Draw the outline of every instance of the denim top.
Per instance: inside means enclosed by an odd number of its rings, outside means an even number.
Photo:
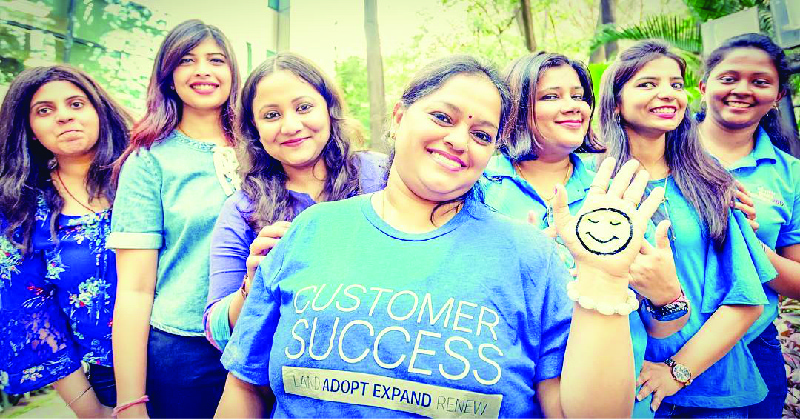
[[[228,149],[209,142],[195,141],[176,130],[147,149],[143,148],[128,157],[121,170],[110,234],[107,247],[118,249],[159,249],[155,295],[150,322],[153,327],[169,333],[185,336],[203,336],[202,318],[208,290],[210,237],[220,209],[227,197],[217,173],[214,162],[215,149]]]
[[[755,236],[772,249],[789,246],[800,243],[800,160],[776,148],[765,131],[759,127],[754,148],[750,154],[740,159],[727,168],[748,190],[754,202],[759,228]],[[760,317],[750,328],[744,338],[745,342],[749,343],[763,332],[766,327],[775,320],[778,314],[778,294],[765,283],[764,291],[769,301]]]
[[[502,154],[493,157],[488,164],[482,180],[486,203],[499,212],[519,220],[527,220],[529,211],[534,211],[542,229],[550,226],[547,204],[531,185],[516,172],[509,158]],[[570,159],[574,168],[566,184],[568,206],[572,214],[576,214],[581,208],[595,174],[576,154],[571,154]],[[629,317],[635,364],[635,373],[637,377],[642,367],[647,343],[647,331],[638,311],[634,311]],[[652,395],[641,401],[635,401],[632,418],[652,418],[655,414],[650,408]],[[570,269],[575,267],[574,259],[559,236],[556,240],[559,255]]]

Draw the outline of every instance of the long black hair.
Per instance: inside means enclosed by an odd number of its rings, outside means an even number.
[[[589,72],[582,63],[559,54],[541,52],[528,54],[513,61],[505,71],[505,80],[509,87],[512,101],[508,120],[501,136],[500,151],[513,162],[537,159],[540,147],[538,139],[540,134],[534,122],[536,95],[537,84],[544,73],[547,69],[565,66],[569,66],[577,73],[580,83],[583,88],[583,100],[587,102],[590,108],[589,128],[581,145],[574,152],[595,153],[606,151],[603,145],[598,142],[591,126],[591,120],[595,106],[595,101],[593,91],[593,83]]]
[[[729,208],[727,204],[732,199],[734,190],[734,179],[719,163],[705,152],[700,142],[696,125],[687,106],[681,122],[675,130],[666,133],[665,144],[665,159],[674,180],[683,195],[696,211],[706,226],[710,235],[716,246],[722,246],[727,235]],[[620,53],[616,60],[608,67],[603,76],[600,100],[600,125],[603,139],[609,149],[606,155],[616,158],[615,175],[623,164],[632,158],[628,136],[625,127],[625,120],[618,110],[622,108],[621,103],[621,93],[623,86],[637,74],[645,65],[653,60],[666,57],[675,61],[680,66],[681,76],[685,75],[686,62],[670,50],[668,45],[662,41],[644,40],[637,43]]]
[[[48,207],[55,215],[51,219],[51,234],[55,235],[55,224],[65,202],[51,182],[49,162],[55,156],[33,137],[29,120],[31,99],[41,86],[53,81],[68,81],[82,90],[97,112],[99,123],[99,137],[94,147],[95,154],[87,175],[86,184],[90,200],[101,198],[113,203],[116,189],[112,181],[111,164],[121,155],[128,142],[128,129],[131,118],[93,79],[81,70],[67,65],[57,65],[48,67],[37,67],[24,70],[12,82],[0,108],[0,162],[0,213],[5,218],[6,224],[3,234],[23,251],[29,250],[38,198],[42,193]]]
[[[291,221],[296,215],[294,209],[295,199],[286,188],[287,176],[280,162],[265,151],[255,124],[253,104],[259,82],[276,71],[288,71],[311,85],[325,99],[331,124],[330,137],[319,155],[328,170],[320,198],[327,201],[340,200],[360,194],[359,171],[351,144],[362,140],[360,126],[357,121],[349,116],[343,95],[333,80],[308,59],[293,53],[280,53],[271,57],[254,69],[244,84],[241,96],[240,110],[236,125],[240,141],[237,147],[243,171],[242,192],[254,203],[253,210],[248,217],[248,223],[255,231],[276,221]]]
[[[782,94],[788,94],[791,90],[789,79],[791,74],[785,54],[781,48],[777,45],[766,35],[755,33],[748,33],[729,38],[709,54],[705,60],[702,81],[706,83],[710,74],[719,63],[724,60],[728,53],[736,49],[745,48],[759,49],[769,56],[778,75],[779,89]],[[793,128],[786,127],[781,122],[778,109],[771,109],[760,119],[759,126],[765,130],[774,145],[785,152],[790,153],[791,141],[797,136]],[[698,121],[704,121],[707,112],[705,105],[696,116]]]

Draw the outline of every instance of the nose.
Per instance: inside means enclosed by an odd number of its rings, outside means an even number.
[[[731,91],[731,93],[743,95],[744,94],[749,94],[750,92],[750,85],[748,80],[744,78],[743,78],[737,82],[733,87]]]
[[[302,127],[302,123],[299,117],[296,113],[292,112],[288,112],[284,117],[283,122],[281,126],[281,133],[285,135],[291,135],[296,133],[300,131]]]
[[[676,99],[677,92],[675,88],[669,83],[662,85],[658,92],[658,97],[664,100],[670,101]]]
[[[197,60],[195,68],[196,75],[201,76],[211,75],[210,74],[210,64],[207,59],[202,59],[202,58]]]
[[[447,135],[444,139],[445,143],[454,151],[463,151],[465,150],[470,139],[469,127],[465,124],[460,124],[452,129]]]
[[[56,111],[56,120],[60,123],[66,123],[74,120],[74,110],[68,106],[65,107],[61,106]]]
[[[572,98],[569,98],[565,103],[561,110],[562,113],[566,114],[575,113],[579,113],[582,105],[586,103],[586,102]]]

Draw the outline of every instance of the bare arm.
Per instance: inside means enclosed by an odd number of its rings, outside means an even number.
[[[266,395],[269,391],[268,389],[255,386],[237,378],[229,372],[222,397],[216,411],[215,418],[238,418],[247,417],[251,418],[264,417],[267,412],[267,403],[265,403]]]
[[[70,374],[52,384],[62,399],[78,418],[95,418],[102,417],[111,418],[112,408],[102,405],[97,398],[97,397],[81,367]]]
[[[117,260],[118,283],[112,331],[112,339],[118,403],[122,404],[136,399],[145,394],[147,367],[147,345],[150,327],[149,323],[154,297],[158,256],[158,250],[117,249]],[[120,417],[147,417],[146,405],[142,403],[130,407],[119,414]]]
[[[777,253],[765,247],[766,254],[778,273],[777,277],[768,283],[771,288],[780,294],[795,299],[800,299],[800,243],[795,245],[779,248]]]

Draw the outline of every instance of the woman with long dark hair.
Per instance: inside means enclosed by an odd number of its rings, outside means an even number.
[[[501,154],[492,158],[485,173],[485,194],[487,204],[502,213],[521,220],[529,219],[541,228],[550,231],[554,230],[553,207],[555,184],[563,184],[567,192],[570,211],[575,214],[581,209],[595,174],[576,153],[598,153],[604,151],[591,129],[594,98],[590,73],[581,63],[559,54],[539,53],[525,55],[511,63],[505,77],[511,91],[512,103],[511,113],[502,137]],[[648,334],[661,338],[668,336],[685,325],[690,307],[682,296],[666,234],[667,224],[658,227],[654,246],[643,240],[642,249],[631,269],[631,287],[644,298],[642,308],[629,316],[637,375],[643,363]],[[653,417],[648,398],[634,404],[633,417]],[[568,268],[574,269],[575,262],[559,237],[557,246]],[[587,154],[589,160],[598,154]]]
[[[158,51],[148,89],[146,114],[132,129],[131,144],[117,164],[119,179],[118,197],[108,247],[116,249],[119,283],[114,328],[114,353],[120,416],[209,417],[213,414],[222,391],[225,373],[219,361],[219,352],[205,340],[202,318],[208,291],[210,236],[223,201],[238,188],[233,132],[234,108],[239,88],[238,68],[229,42],[219,30],[198,20],[189,20],[178,25],[168,33]]]
[[[0,110],[0,189],[0,335],[0,368],[5,392],[13,394],[26,392],[53,383],[62,398],[78,417],[110,416],[115,399],[111,341],[112,316],[116,292],[115,255],[105,245],[111,222],[111,208],[115,195],[110,166],[127,145],[129,117],[99,85],[82,71],[65,65],[26,69],[11,82]],[[81,361],[89,363],[88,380],[82,369]]]
[[[698,116],[700,137],[706,149],[722,163],[750,192],[757,216],[757,236],[765,246],[767,255],[778,273],[777,277],[763,286],[769,301],[764,312],[744,337],[750,351],[769,390],[767,398],[749,409],[750,417],[781,418],[787,394],[787,376],[774,322],[778,316],[778,294],[796,299],[800,297],[800,161],[788,154],[790,141],[796,141],[795,134],[783,128],[777,108],[778,101],[789,92],[789,71],[784,52],[766,35],[750,33],[728,39],[706,57],[703,78],[699,86],[706,106]]]
[[[654,218],[655,222],[668,218],[671,226],[670,238],[678,276],[685,294],[693,308],[686,326],[671,336],[661,339],[649,338],[644,365],[638,382],[642,385],[639,398],[653,394],[653,405],[657,417],[746,417],[747,406],[761,401],[767,393],[750,353],[741,338],[761,313],[766,302],[761,283],[773,279],[775,272],[742,213],[729,208],[736,189],[733,179],[721,165],[703,151],[694,122],[689,113],[684,85],[685,62],[661,41],[640,41],[621,53],[604,74],[600,102],[600,112],[602,136],[609,149],[606,157],[616,159],[616,171],[624,162],[636,158],[653,178],[647,188],[662,186],[666,189],[665,198]]]
[[[584,207],[582,222],[568,213],[563,186],[554,205],[556,225],[579,265],[578,281],[572,282],[550,239],[532,227],[495,213],[480,200],[476,184],[497,146],[510,106],[507,89],[495,70],[468,56],[454,56],[432,62],[415,76],[394,108],[390,132],[395,146],[386,187],[378,192],[334,202],[320,203],[304,211],[257,269],[251,289],[222,359],[230,373],[217,416],[260,417],[452,416],[467,413],[484,417],[629,416],[633,399],[633,364],[628,316],[639,304],[627,287],[629,266],[639,248],[648,219],[658,204],[658,191],[637,210],[621,197],[640,199],[645,178],[631,180],[637,165],[629,162],[609,187],[611,164],[602,167]],[[621,238],[599,243],[585,235],[599,232],[593,224],[619,221]],[[274,393],[274,406],[268,411],[264,400]]]
[[[237,125],[239,136],[240,160],[245,168],[241,190],[226,201],[217,220],[211,242],[209,299],[205,314],[206,335],[210,342],[223,350],[249,290],[249,284],[258,264],[282,236],[292,220],[301,212],[318,201],[333,201],[379,190],[383,182],[385,155],[369,152],[354,152],[353,147],[361,140],[358,122],[349,117],[343,96],[335,83],[308,59],[292,53],[280,53],[258,66],[244,83]]]

